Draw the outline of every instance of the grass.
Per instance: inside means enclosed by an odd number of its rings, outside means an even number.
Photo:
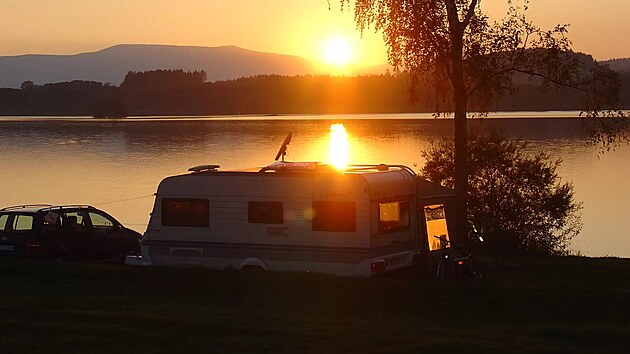
[[[225,272],[186,268],[135,267],[96,264],[58,263],[8,258],[0,260],[0,353],[164,353],[187,352],[246,353],[619,353],[625,353],[630,335],[630,280],[630,260],[568,257],[496,262],[486,270],[490,279],[486,282],[441,282],[409,272],[367,279],[337,277],[311,274]]]

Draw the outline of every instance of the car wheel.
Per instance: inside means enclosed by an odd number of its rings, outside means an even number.
[[[59,250],[55,259],[55,260],[62,261],[66,261],[75,260],[75,255],[73,249],[71,245],[66,245]]]
[[[125,260],[127,256],[137,255],[141,254],[140,253],[139,241],[137,244],[124,242],[121,248],[122,250],[119,255],[119,261],[121,264],[125,264]]]

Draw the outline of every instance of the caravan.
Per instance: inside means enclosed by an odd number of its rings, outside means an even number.
[[[453,194],[451,190],[420,180],[409,167],[396,165],[351,166],[343,170],[320,164],[277,161],[265,168],[247,171],[221,171],[217,165],[198,166],[190,169],[190,173],[165,178],[159,185],[150,221],[142,242],[142,263],[158,265],[192,265],[223,269],[248,269],[315,272],[349,276],[366,276],[410,266],[418,256],[440,246],[433,243],[435,235],[448,237],[447,214]],[[289,136],[275,160],[286,152]]]

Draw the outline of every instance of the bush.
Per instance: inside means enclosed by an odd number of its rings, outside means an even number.
[[[476,133],[470,134],[468,140],[468,157],[469,181],[467,202],[468,218],[484,238],[484,247],[495,252],[523,252],[543,254],[567,254],[571,239],[579,234],[582,225],[579,213],[581,203],[575,203],[572,183],[562,183],[556,171],[562,160],[551,160],[549,154],[543,153],[533,154],[526,152],[527,147],[525,143],[509,140],[495,132],[488,134]],[[421,177],[452,188],[454,183],[454,142],[441,140],[433,143],[429,149],[422,152],[422,156],[427,160],[426,165],[420,170]]]

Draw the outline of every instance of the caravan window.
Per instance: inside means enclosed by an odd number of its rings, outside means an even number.
[[[383,234],[386,233],[404,230],[409,228],[410,224],[409,201],[394,201],[396,202],[379,203],[379,233]]]
[[[248,219],[249,223],[277,224],[283,224],[284,219],[283,206],[283,202],[248,202]]]
[[[203,227],[209,227],[209,201],[206,199],[187,199],[163,198],[161,206],[162,222],[163,226]]]
[[[312,227],[312,231],[327,231],[350,232],[356,232],[356,207],[354,202],[324,201],[313,201],[313,210],[314,214],[313,218]]]

